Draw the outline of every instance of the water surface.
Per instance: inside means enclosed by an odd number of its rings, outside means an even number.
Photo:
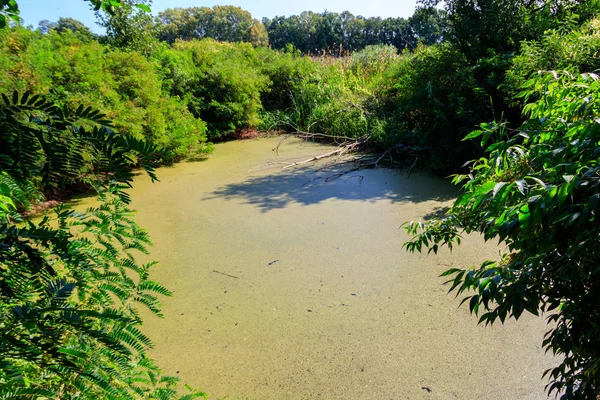
[[[528,316],[517,322],[491,328],[477,327],[475,318],[447,291],[438,275],[450,265],[465,266],[499,254],[496,246],[469,236],[458,251],[433,256],[411,255],[401,248],[408,238],[400,226],[404,221],[427,219],[449,205],[456,192],[446,181],[424,174],[414,174],[407,180],[405,172],[383,169],[355,172],[327,184],[317,177],[326,177],[329,172],[315,172],[316,167],[290,169],[255,167],[284,160],[298,160],[327,151],[325,147],[292,141],[283,145],[277,155],[271,151],[278,141],[273,138],[219,144],[208,162],[182,164],[158,170],[160,184],[140,177],[131,193],[140,224],[149,230],[155,243],[151,256],[163,264],[153,276],[174,291],[175,297],[163,301],[166,319],[149,318],[144,328],[157,345],[151,354],[166,371],[209,393],[212,398],[263,399],[544,399],[542,372],[553,363],[540,348],[545,326],[542,320]]]

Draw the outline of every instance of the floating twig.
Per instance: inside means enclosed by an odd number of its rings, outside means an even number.
[[[238,279],[239,279],[239,277],[225,273],[220,271],[214,270],[212,270],[212,272],[220,274],[231,278]]]

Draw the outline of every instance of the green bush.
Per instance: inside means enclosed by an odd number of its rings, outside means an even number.
[[[164,49],[158,56],[170,85],[171,94],[183,98],[193,115],[207,122],[209,139],[219,139],[239,129],[257,127],[260,123],[259,113],[262,108],[260,94],[267,84],[267,78],[259,72],[255,65],[257,54],[250,43],[221,43],[211,39],[205,39],[200,41],[176,42],[171,49]]]
[[[367,87],[367,78],[361,74],[355,74],[348,66],[348,59],[320,58],[311,58],[297,54],[293,51],[285,52],[264,51],[261,55],[261,70],[268,78],[268,84],[261,97],[266,113],[265,120],[269,122],[263,126],[267,128],[277,126],[286,130],[320,133],[337,136],[358,137],[370,134],[374,116],[367,111],[367,103],[373,99],[371,91]]]
[[[128,208],[129,196],[122,189],[130,186],[134,175],[129,165],[134,157],[152,179],[156,179],[152,166],[153,160],[164,151],[150,142],[123,137],[109,129],[110,122],[99,111],[82,105],[71,111],[37,95],[13,93],[10,97],[3,95],[0,109],[0,255],[0,398],[108,399],[173,398],[177,396],[178,378],[163,376],[146,352],[153,344],[141,331],[140,308],[162,317],[159,296],[171,296],[170,291],[149,277],[154,263],[141,264],[135,260],[135,253],[147,254],[149,235],[132,220],[133,211]],[[79,213],[60,205],[55,211],[55,217],[26,222],[16,213],[42,192],[46,193],[70,183],[82,181],[81,168],[90,163],[94,174],[88,177],[98,191],[100,205]],[[203,392],[192,391],[179,399],[207,398]]]
[[[82,42],[77,35],[68,30],[61,33],[54,31],[44,35],[21,28],[2,32],[4,36],[0,50],[0,64],[9,73],[0,78],[0,91],[8,93],[15,89],[25,89],[44,94],[61,105],[75,106],[84,103],[98,109],[114,121],[114,127],[123,134],[139,138],[151,139],[169,149],[175,159],[198,156],[210,150],[206,143],[206,127],[203,121],[194,117],[180,98],[169,96],[164,90],[165,85],[158,64],[135,51],[110,50],[97,42]]]
[[[464,193],[456,200],[445,219],[407,225],[408,232],[415,235],[405,246],[412,251],[421,251],[424,247],[435,253],[444,246],[452,247],[460,244],[462,233],[478,232],[487,240],[499,241],[503,252],[498,260],[489,260],[474,268],[452,268],[442,275],[450,277],[451,289],[460,294],[471,292],[464,300],[485,325],[511,318],[518,319],[525,311],[539,316],[545,313],[550,327],[543,341],[543,348],[559,356],[560,364],[544,373],[550,377],[549,392],[560,395],[562,399],[596,399],[600,392],[600,270],[597,263],[600,257],[598,213],[600,209],[600,166],[598,160],[600,133],[598,118],[600,95],[600,77],[594,74],[574,75],[554,72],[541,74],[524,83],[522,96],[530,102],[522,109],[528,120],[515,133],[503,122],[483,123],[480,129],[469,134],[464,140],[477,139],[486,149],[486,156],[472,162],[468,175],[459,175],[454,178],[455,183],[462,183]]]
[[[572,73],[578,73],[588,71],[596,71],[600,66],[600,20],[594,19],[575,30],[567,32],[556,30],[547,31],[543,38],[538,41],[527,41],[522,43],[520,54],[514,57],[512,67],[508,70],[506,82],[504,88],[509,96],[513,96],[519,92],[521,86],[529,79],[531,75],[541,70],[566,70]]]
[[[351,59],[350,68],[355,75],[365,75],[371,78],[379,76],[391,65],[398,62],[400,58],[397,48],[391,45],[371,45],[365,47],[363,50],[353,53]]]
[[[421,46],[411,55],[406,55],[398,62],[391,65],[385,72],[376,89],[376,95],[380,102],[377,106],[376,112],[387,121],[386,132],[390,137],[395,137],[404,144],[412,146],[428,147],[428,167],[436,171],[456,170],[463,162],[478,151],[477,147],[460,141],[463,136],[486,118],[493,116],[489,95],[476,79],[472,68],[462,54],[450,45],[436,45],[428,47]]]
[[[301,84],[319,71],[318,65],[307,57],[303,57],[292,49],[287,52],[274,51],[266,48],[256,49],[259,62],[258,66],[261,73],[267,77],[267,83],[261,92],[261,102],[265,111],[272,112],[279,111],[285,113],[291,111],[294,107],[292,92],[296,90]]]

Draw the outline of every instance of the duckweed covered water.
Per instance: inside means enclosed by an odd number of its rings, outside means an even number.
[[[411,255],[401,248],[407,237],[400,225],[406,220],[421,220],[440,213],[456,195],[456,190],[443,180],[424,174],[414,174],[407,180],[405,172],[382,169],[356,172],[330,182],[322,181],[329,174],[314,168],[253,168],[271,161],[298,160],[327,151],[326,147],[298,142],[284,144],[277,155],[271,152],[277,138],[218,144],[214,155],[206,162],[180,164],[158,170],[160,184],[140,177],[131,193],[140,224],[149,230],[154,241],[151,258],[162,262],[154,277],[174,291],[175,296],[164,301],[165,319],[148,318],[145,329],[157,345],[151,354],[166,371],[211,394],[211,398],[264,399],[545,399],[541,374],[554,363],[540,348],[545,326],[543,320],[528,316],[504,326],[480,327],[466,307],[457,309],[460,300],[449,294],[438,275],[451,265],[471,265],[498,254],[497,246],[469,236],[458,251],[433,256]]]

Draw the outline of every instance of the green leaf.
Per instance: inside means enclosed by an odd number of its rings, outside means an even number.
[[[519,208],[518,217],[521,228],[523,228],[528,227],[531,214],[530,213],[529,205],[525,204]]]
[[[467,140],[476,138],[483,134],[485,132],[482,130],[475,130],[470,133],[463,138],[462,141],[466,141]]]
[[[561,185],[560,186],[558,190],[557,197],[559,206],[561,206],[565,201],[569,194],[569,183],[565,183]]]
[[[150,7],[149,7],[145,4],[136,4],[136,7],[140,9],[145,12],[150,13],[151,11]]]
[[[472,312],[476,315],[478,314],[479,304],[479,295],[475,295],[471,298],[469,306],[471,312]]]
[[[492,135],[494,131],[490,130],[486,130],[483,135],[480,143],[482,147],[485,147],[486,144]]]

